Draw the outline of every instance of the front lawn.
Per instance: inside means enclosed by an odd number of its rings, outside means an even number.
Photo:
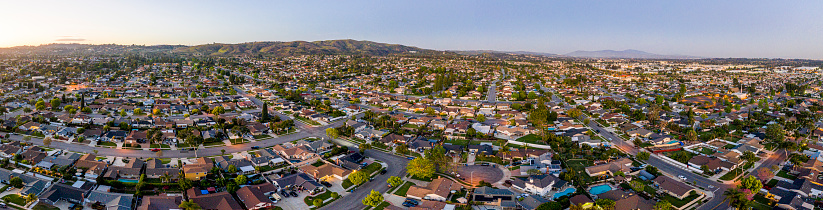
[[[165,144],[151,144],[150,147],[153,148],[170,148],[170,146]]]
[[[731,180],[744,173],[744,171],[753,166],[753,163],[748,162],[742,166],[735,169],[725,174],[718,179],[720,179],[726,181]]]
[[[26,199],[16,194],[10,194],[3,197],[2,198],[3,201],[8,202],[9,202],[22,206],[26,205]]]
[[[793,180],[797,178],[796,176],[789,174],[785,171],[784,170],[780,170],[776,176],[777,176],[791,180]]]
[[[700,196],[701,195],[693,192],[692,192],[692,194],[681,200],[673,197],[667,194],[663,197],[663,199],[668,201],[674,206],[679,208],[692,201]]]
[[[116,143],[112,142],[107,142],[108,141],[104,142],[98,142],[97,145],[102,146],[106,146],[115,147],[117,146]]]
[[[329,198],[331,197],[331,191],[325,190],[327,191],[323,193],[313,197],[307,196],[304,199],[304,203],[308,205],[308,206],[312,206],[313,204],[313,200],[318,198],[324,201]]]
[[[414,183],[406,181],[400,188],[396,190],[393,194],[403,197],[405,197],[408,190],[412,185],[416,185]]]

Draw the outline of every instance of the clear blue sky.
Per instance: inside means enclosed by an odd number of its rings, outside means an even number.
[[[274,41],[352,39],[401,44],[439,50],[493,50],[565,53],[577,50],[634,49],[663,54],[679,54],[712,57],[770,57],[823,59],[823,1],[758,1],[754,0],[672,1],[585,1],[320,1],[68,1],[13,1],[0,4],[0,47],[60,42],[136,44],[176,44],[235,43],[255,41]]]

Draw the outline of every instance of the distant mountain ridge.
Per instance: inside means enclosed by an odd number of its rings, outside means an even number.
[[[664,55],[652,53],[647,52],[638,50],[629,49],[621,51],[611,50],[589,51],[576,51],[569,53],[563,55],[573,57],[598,58],[628,58],[651,59],[693,59],[701,57],[682,55]]]
[[[396,54],[412,53],[429,54],[440,52],[432,50],[396,44],[388,44],[369,41],[360,41],[347,39],[342,40],[312,41],[314,42],[302,41],[278,42],[252,42],[233,44],[211,44],[199,45],[175,49],[173,52],[178,53],[188,53],[217,56],[236,55],[252,55],[259,54],[279,56],[306,55],[316,55],[320,54],[335,55],[354,55],[359,54],[381,56]]]

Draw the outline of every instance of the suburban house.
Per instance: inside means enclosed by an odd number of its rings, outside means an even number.
[[[588,175],[592,177],[599,176],[607,174],[613,176],[615,172],[622,171],[623,173],[627,173],[631,171],[630,169],[632,164],[632,160],[626,158],[622,158],[617,160],[604,164],[586,167],[585,170]]]
[[[248,210],[266,209],[271,207],[275,204],[267,197],[272,193],[276,193],[277,189],[273,184],[267,182],[262,184],[246,186],[237,190],[236,195],[245,206]]]
[[[653,182],[657,188],[661,191],[666,193],[678,199],[683,199],[690,195],[690,192],[697,192],[695,188],[682,182],[676,180],[665,176],[659,176],[653,180]]]
[[[183,170],[186,178],[190,180],[199,180],[206,176],[214,166],[212,159],[204,157],[201,157],[196,159],[194,163],[183,165]]]
[[[515,196],[515,193],[510,190],[506,189],[495,189],[490,187],[484,186],[485,187],[475,188],[473,195],[473,201],[482,203],[482,205],[493,206],[497,206],[501,207],[505,209],[513,209],[517,207]]]
[[[546,196],[549,192],[554,191],[558,191],[566,187],[568,184],[567,182],[556,177],[552,175],[532,175],[526,178],[518,178],[512,181],[512,187],[519,190],[542,196]]]
[[[101,175],[102,175],[103,171],[108,167],[108,164],[104,162],[96,160],[96,155],[92,154],[86,154],[79,158],[76,162],[74,166],[84,173],[85,177],[88,178],[94,179]]]
[[[232,196],[229,192],[210,192],[196,188],[192,188],[188,190],[186,194],[190,200],[196,203],[200,206],[209,209],[232,210],[243,210],[243,209]]]
[[[318,180],[329,180],[333,178],[337,179],[342,180],[348,177],[348,176],[352,171],[330,164],[324,164],[318,167],[311,165],[307,165],[299,168],[300,170],[307,174],[312,176]]]
[[[407,193],[407,197],[418,199],[432,200],[439,201],[446,201],[452,190],[460,190],[461,185],[452,181],[452,180],[441,177],[430,182],[426,187],[414,186],[410,187]]]
[[[141,205],[137,207],[137,210],[165,210],[174,209],[179,207],[183,200],[183,196],[171,196],[160,194],[162,195],[150,196],[143,196]]]
[[[310,175],[303,173],[297,173],[289,175],[276,179],[270,181],[279,189],[289,188],[294,187],[301,187],[306,190],[310,192],[320,192],[325,188],[321,184],[314,180]]]

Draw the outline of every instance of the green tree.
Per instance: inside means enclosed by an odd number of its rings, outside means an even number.
[[[741,155],[741,159],[745,160],[749,162],[755,162],[757,158],[756,156],[753,152],[749,151],[746,151]]]
[[[22,188],[24,186],[23,181],[21,178],[17,177],[13,177],[9,180],[9,184],[14,187],[17,188]]]
[[[485,115],[481,114],[476,117],[477,121],[481,122],[485,122],[486,120],[486,119]]]
[[[428,178],[432,177],[435,171],[434,166],[430,161],[424,158],[416,158],[413,160],[409,161],[406,167],[407,170],[409,174],[416,177],[425,179]]]
[[[319,207],[323,204],[323,200],[319,198],[317,198],[313,200],[313,206],[315,207]]]
[[[27,194],[29,195],[26,195],[25,200],[26,198],[26,203],[30,203],[36,200],[37,200],[37,196],[35,194],[31,193]]]
[[[55,110],[58,109],[61,104],[61,103],[60,99],[57,98],[53,98],[50,102],[51,108]]]
[[[227,170],[228,172],[233,174],[237,172],[237,169],[235,165],[229,165],[227,168]]]
[[[332,139],[337,139],[339,136],[339,131],[335,128],[330,127],[325,130],[327,136]]]
[[[355,172],[350,174],[348,178],[354,185],[359,185],[365,182],[369,179],[369,175],[364,172],[363,170],[359,170]]]
[[[222,107],[222,106],[218,106],[214,108],[213,108],[211,112],[211,114],[215,115],[219,115],[225,113],[225,108]]]
[[[186,210],[198,210],[202,209],[198,204],[193,201],[182,201],[180,205],[178,207],[183,209]]]
[[[262,106],[261,114],[261,118],[263,122],[268,122],[269,120],[269,115],[268,111],[267,104],[265,101]]]
[[[669,210],[673,209],[673,208],[672,204],[667,201],[668,200],[662,199],[660,201],[656,203],[653,207],[654,210]]]
[[[765,135],[766,133],[766,139],[777,143],[781,142],[785,140],[785,131],[782,125],[776,124],[773,124],[767,125]]]
[[[746,195],[737,188],[730,188],[723,192],[724,200],[722,201],[728,201],[730,206],[734,207],[737,209],[745,209],[749,206],[751,201],[749,201],[746,197]]]
[[[45,110],[45,101],[44,103],[43,99],[39,99],[35,104],[36,111],[37,110]]]
[[[240,175],[235,178],[235,182],[239,185],[243,185],[247,183],[247,177],[244,175]]]
[[[373,190],[372,189],[370,193],[362,202],[363,204],[368,206],[375,207],[379,206],[384,200],[384,199],[381,193],[377,191]]]
[[[644,161],[649,159],[650,157],[650,153],[646,152],[638,152],[637,154],[637,158],[641,160],[645,160]]]
[[[756,177],[751,175],[741,179],[741,182],[739,187],[742,189],[747,189],[751,191],[752,192],[756,192],[760,190],[763,186],[761,181]]]
[[[386,182],[392,186],[400,186],[402,183],[403,182],[402,179],[396,176],[391,176]]]
[[[615,208],[615,201],[608,199],[597,199],[595,202],[595,204],[604,210],[614,210]]]
[[[536,210],[562,210],[563,208],[561,204],[557,202],[546,202],[539,205]]]

